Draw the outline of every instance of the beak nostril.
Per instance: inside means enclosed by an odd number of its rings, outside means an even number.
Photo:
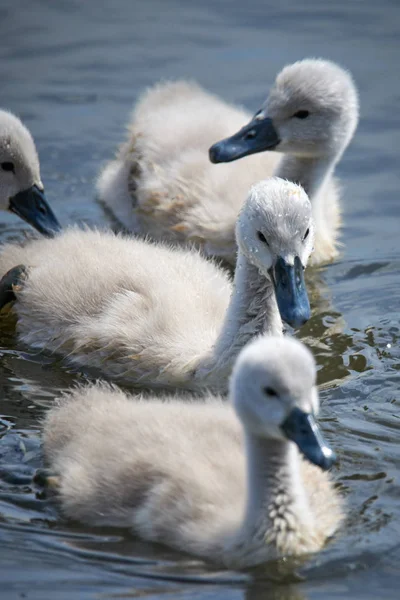
[[[47,212],[44,206],[40,200],[36,200],[35,202],[36,208],[42,215],[46,215],[47,213]]]
[[[255,129],[252,129],[245,134],[244,139],[247,140],[254,139],[257,135],[257,133]]]

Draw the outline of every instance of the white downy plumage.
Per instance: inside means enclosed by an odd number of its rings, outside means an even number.
[[[75,390],[49,411],[44,421],[43,440],[44,455],[51,475],[46,482],[53,487],[64,515],[87,524],[126,527],[146,540],[159,542],[231,568],[250,567],[284,555],[299,555],[318,551],[337,528],[342,518],[341,501],[325,470],[334,462],[332,452],[325,444],[314,420],[319,408],[315,364],[310,353],[300,342],[289,338],[263,337],[250,343],[239,355],[230,384],[230,398],[233,405],[208,394],[200,402],[187,402],[185,396],[155,398],[130,395],[102,383]],[[303,459],[299,449],[315,464]]]
[[[235,231],[236,218],[250,185],[272,174],[300,183],[311,198],[316,229],[315,252],[312,258],[314,265],[337,257],[337,241],[340,218],[338,189],[332,177],[336,165],[353,136],[358,120],[358,98],[356,88],[349,73],[330,61],[318,59],[307,59],[285,67],[278,75],[263,108],[263,114],[271,118],[280,141],[273,152],[255,154],[232,164],[211,165],[208,155],[209,147],[220,139],[231,135],[249,121],[250,115],[240,108],[230,105],[191,82],[184,81],[161,83],[146,92],[135,108],[128,129],[128,140],[120,147],[115,160],[106,165],[99,178],[97,188],[99,197],[125,228],[139,234],[178,244],[190,243],[203,250],[206,255],[220,257],[234,266],[236,258]]]
[[[252,338],[262,333],[278,334],[282,332],[278,287],[285,296],[291,289],[296,295],[300,285],[303,300],[308,304],[302,272],[312,251],[314,234],[310,203],[301,186],[275,178],[254,185],[237,220],[237,239],[239,254],[233,285],[225,271],[193,250],[151,243],[135,238],[125,238],[109,232],[69,230],[51,240],[33,240],[24,245],[7,244],[0,251],[0,276],[16,265],[23,264],[31,268],[14,305],[20,339],[33,347],[60,354],[76,365],[99,369],[108,378],[141,386],[183,388],[197,391],[206,387],[226,392],[227,380],[239,351]],[[295,303],[289,312],[300,326],[308,317]]]

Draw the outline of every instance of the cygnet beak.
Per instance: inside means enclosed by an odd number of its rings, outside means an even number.
[[[311,310],[304,278],[304,270],[300,258],[296,255],[293,266],[289,264],[280,256],[270,271],[274,286],[278,306],[282,320],[294,328],[298,328],[308,321],[311,315]]]
[[[271,118],[266,117],[261,119],[255,118],[238,132],[230,137],[214,144],[209,150],[209,158],[212,163],[224,163],[236,160],[251,154],[257,153],[268,150],[273,150],[280,142],[278,134],[274,126]]]
[[[322,469],[327,470],[333,465],[336,460],[335,454],[325,441],[317,423],[312,415],[304,412],[296,406],[289,414],[281,426],[281,429],[289,440],[293,441],[308,460]]]
[[[21,192],[10,198],[9,205],[9,210],[17,215],[35,228],[42,234],[48,237],[54,237],[55,233],[61,230],[61,227],[46,199],[43,191],[38,188],[36,184],[28,189]]]

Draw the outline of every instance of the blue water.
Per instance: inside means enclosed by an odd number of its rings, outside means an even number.
[[[400,569],[399,318],[399,269],[400,79],[398,75],[400,6],[397,0],[359,0],[327,2],[289,0],[276,4],[266,1],[122,0],[94,1],[2,0],[0,11],[0,56],[1,106],[19,114],[31,130],[37,143],[47,195],[64,226],[77,220],[93,224],[107,223],[107,218],[94,198],[93,183],[101,164],[111,157],[122,136],[133,103],[143,88],[163,78],[191,77],[212,91],[255,112],[282,65],[310,55],[333,59],[351,70],[360,89],[362,122],[337,171],[343,183],[343,254],[338,262],[309,274],[314,315],[301,334],[317,355],[322,401],[322,426],[340,458],[334,473],[348,504],[348,519],[336,539],[318,556],[298,564],[276,564],[252,573],[218,571],[198,561],[136,539],[123,531],[90,529],[62,520],[53,505],[36,496],[29,482],[33,469],[40,465],[39,419],[58,391],[70,385],[78,375],[19,347],[11,329],[0,331],[0,589],[1,599],[146,598],[281,600],[398,598]],[[11,215],[0,215],[0,242],[19,235],[26,226]]]

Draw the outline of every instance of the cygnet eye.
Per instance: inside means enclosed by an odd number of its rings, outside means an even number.
[[[295,113],[294,113],[293,117],[295,117],[299,119],[304,119],[308,117],[310,113],[308,110],[300,110]]]
[[[262,232],[261,231],[257,231],[257,236],[260,241],[264,243],[268,246],[269,246],[268,242],[266,238]]]
[[[278,397],[278,393],[273,388],[269,387],[264,387],[263,390],[264,394],[270,397]]]
[[[10,172],[14,172],[15,170],[14,164],[12,162],[8,162],[8,161],[6,162],[2,162],[0,166],[1,166],[2,170]]]
[[[303,243],[306,240],[310,232],[310,230],[308,227],[303,237]]]

